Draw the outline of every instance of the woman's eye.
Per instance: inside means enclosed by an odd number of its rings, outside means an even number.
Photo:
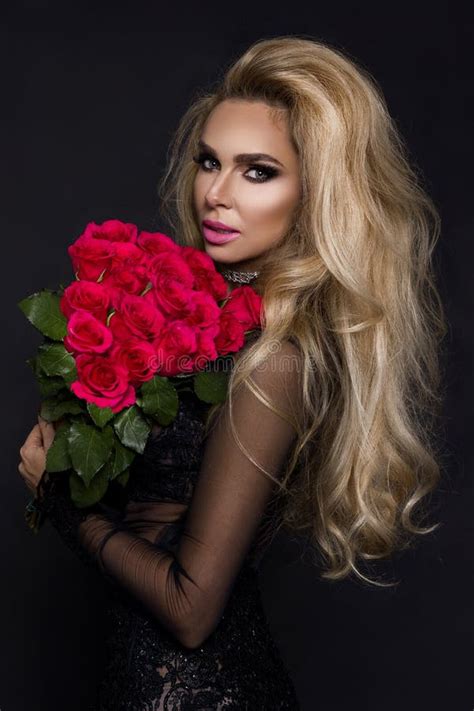
[[[199,161],[203,166],[206,161],[210,161],[212,164],[212,161],[216,162],[215,159],[211,158],[207,158],[205,157]],[[211,168],[204,168],[207,170],[213,169]]]
[[[264,178],[258,177],[247,177],[252,182],[261,183],[266,182],[279,173],[278,170],[270,166],[256,165],[248,167],[247,173],[253,171],[260,175],[263,174]],[[193,161],[201,166],[204,171],[209,172],[213,169],[204,165],[208,161],[218,163],[217,159],[207,154],[202,154],[196,157],[193,157]]]
[[[256,182],[265,182],[278,173],[276,170],[270,167],[255,166],[248,169],[257,173],[263,173],[265,177],[264,179],[258,178],[250,178]]]
[[[209,160],[209,161],[213,161],[218,162],[213,157],[205,154],[201,154],[196,157],[193,157],[193,161],[202,167],[203,167],[203,169],[207,171],[211,170],[211,169],[204,166],[204,163]]]

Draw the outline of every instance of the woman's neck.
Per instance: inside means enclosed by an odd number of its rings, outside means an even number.
[[[239,286],[245,284],[250,284],[255,281],[259,274],[260,273],[258,269],[253,270],[241,269],[236,269],[232,267],[222,265],[218,270],[226,280],[227,282],[233,286]]]

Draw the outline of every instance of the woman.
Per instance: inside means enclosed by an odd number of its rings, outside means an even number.
[[[373,78],[342,53],[322,43],[299,37],[279,37],[256,42],[228,70],[216,90],[195,99],[178,127],[161,187],[162,202],[180,243],[204,250],[232,288],[249,282],[263,298],[263,330],[235,358],[226,404],[208,410],[194,397],[182,401],[175,422],[151,433],[144,455],[135,459],[124,501],[79,511],[69,504],[64,478],[44,475],[45,454],[54,437],[54,427],[40,421],[22,446],[20,472],[33,492],[39,489],[41,507],[72,549],[86,562],[98,566],[111,584],[109,663],[99,691],[98,709],[146,711],[161,709],[298,709],[297,695],[271,636],[261,604],[257,575],[260,556],[279,527],[309,535],[316,556],[326,563],[324,578],[338,580],[352,573],[371,584],[387,584],[364,576],[359,564],[408,546],[414,535],[430,532],[415,521],[427,494],[438,484],[439,468],[429,437],[429,421],[439,403],[437,346],[446,329],[442,306],[434,283],[430,259],[439,231],[439,215],[409,165],[401,140]],[[224,238],[215,225],[233,232]]]

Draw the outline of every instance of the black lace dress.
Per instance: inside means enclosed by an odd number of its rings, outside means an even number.
[[[281,361],[284,349],[273,366],[257,372],[253,378],[256,389],[269,394],[284,412],[273,413],[247,385],[233,399],[233,420],[239,440],[250,456],[243,454],[230,430],[225,408],[210,432],[204,437],[205,406],[193,393],[181,399],[177,417],[170,426],[152,431],[143,454],[135,458],[127,487],[104,502],[80,511],[69,503],[67,478],[56,472],[43,481],[39,506],[73,552],[104,575],[111,595],[108,608],[107,665],[97,693],[97,711],[129,711],[251,709],[299,709],[295,690],[267,624],[258,585],[259,541],[268,524],[276,484],[261,472],[262,467],[276,478],[295,438],[294,413],[298,376]]]

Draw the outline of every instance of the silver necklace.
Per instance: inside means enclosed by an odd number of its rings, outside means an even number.
[[[242,271],[238,271],[230,269],[226,269],[222,271],[222,275],[227,279],[234,282],[239,283],[243,283],[247,284],[259,275],[259,271],[250,272]]]

